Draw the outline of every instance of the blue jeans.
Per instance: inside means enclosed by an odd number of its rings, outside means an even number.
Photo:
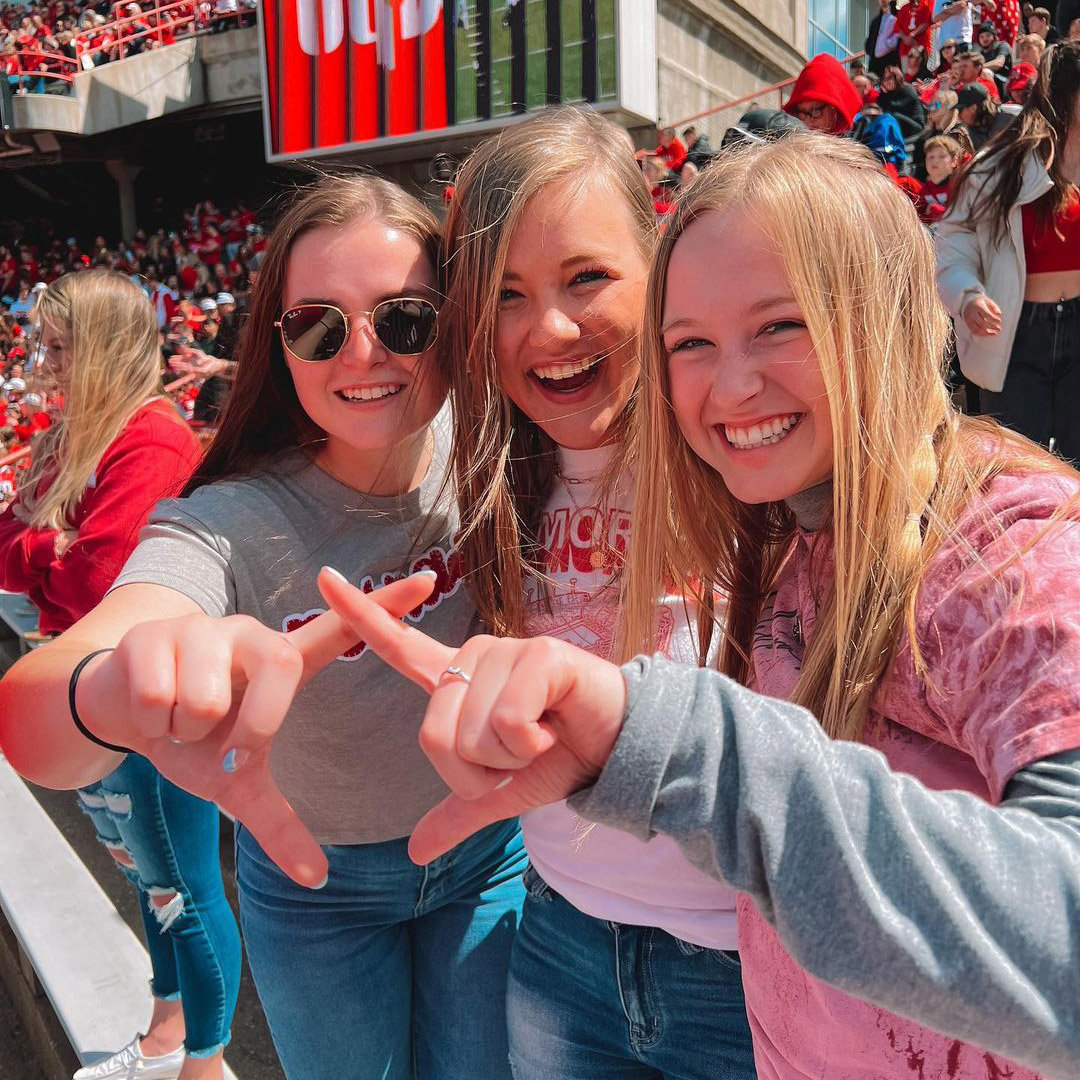
[[[93,821],[100,841],[110,850],[121,869],[140,892],[145,935],[153,971],[152,994],[159,999],[181,999],[186,1029],[185,1048],[191,1057],[210,1057],[227,1043],[239,989],[241,969],[241,945],[239,931],[224,892],[219,859],[219,814],[216,806],[185,792],[161,776],[147,759],[131,753],[118,768],[96,784],[79,791],[80,804]]]
[[[750,1080],[756,1076],[737,953],[708,949],[682,941],[660,929],[609,922],[583,914],[550,888],[530,866],[525,876],[527,898],[511,961],[507,1011],[514,1080]]]
[[[516,820],[492,825],[424,868],[408,860],[406,839],[361,845],[324,847],[329,861],[329,884],[317,891],[293,884],[265,855],[247,829],[237,828],[236,861],[241,917],[250,966],[288,1080],[322,1080],[338,1076],[364,1080],[510,1080],[504,1004],[508,965],[524,893],[521,878],[526,860]]]

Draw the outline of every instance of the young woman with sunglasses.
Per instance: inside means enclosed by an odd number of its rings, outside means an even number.
[[[620,467],[640,371],[638,330],[649,256],[657,235],[652,199],[621,129],[589,111],[567,108],[540,113],[481,145],[460,169],[446,227],[447,301],[442,328],[451,371],[456,427],[454,469],[462,520],[461,553],[482,620],[498,634],[553,635],[609,657],[615,648],[621,571],[636,525],[634,476]],[[692,867],[670,840],[642,842],[605,828],[584,829],[575,812],[561,804],[535,811],[522,824],[531,864],[525,878],[528,895],[513,952],[507,1001],[511,1059],[516,1080],[665,1080],[747,1080],[754,1072],[738,955],[733,892]],[[692,607],[681,594],[665,595],[655,606],[663,653],[691,663],[696,654]]]
[[[315,585],[317,567],[330,562],[368,590],[420,569],[435,575],[436,595],[400,610],[445,642],[463,642],[475,620],[452,544],[457,521],[443,484],[450,432],[442,410],[447,384],[435,361],[438,227],[433,215],[395,185],[376,179],[326,178],[284,211],[267,250],[239,358],[237,382],[216,438],[182,498],[160,504],[115,586],[98,608],[5,680],[5,713],[32,708],[44,720],[68,710],[68,682],[81,659],[103,648],[78,674],[70,703],[88,729],[121,746],[137,745],[140,730],[185,739],[207,719],[237,717],[236,687],[246,680],[245,704],[264,723],[288,710],[271,764],[210,740],[146,751],[179,783],[220,803],[243,822],[252,806],[277,814],[258,839],[242,824],[236,831],[236,872],[243,932],[253,973],[288,1080],[319,1080],[340,1075],[373,1080],[462,1080],[509,1077],[503,1003],[510,947],[520,911],[524,859],[517,823],[501,824],[424,870],[410,864],[405,840],[417,820],[446,790],[416,744],[424,696],[347,637],[289,706],[307,658],[295,643],[324,607]],[[35,735],[4,730],[16,766],[47,783],[64,787],[93,765],[72,752],[59,757]],[[300,872],[278,853],[306,828],[322,848],[308,846]],[[255,669],[278,681],[264,696]],[[274,864],[279,857],[302,886]]]

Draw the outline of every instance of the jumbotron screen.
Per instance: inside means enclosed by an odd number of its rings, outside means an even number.
[[[627,90],[620,86],[619,73],[630,61],[644,83],[655,82],[654,3],[641,0],[447,0],[357,0],[271,0],[260,6],[267,153],[270,160],[335,152],[401,136],[432,137],[437,132],[479,122],[485,125],[553,103],[591,102],[654,120],[655,91]]]

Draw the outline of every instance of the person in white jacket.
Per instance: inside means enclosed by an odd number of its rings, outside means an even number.
[[[949,212],[937,228],[938,291],[955,322],[957,351],[962,372],[980,388],[980,409],[1068,458],[1080,457],[1080,119],[1080,43],[1063,43],[1047,52],[1024,112],[972,161],[959,180]]]

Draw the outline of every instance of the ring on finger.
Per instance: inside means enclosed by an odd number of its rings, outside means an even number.
[[[455,665],[449,665],[442,674],[448,676],[458,679],[467,685],[471,684],[472,676],[467,671]]]

